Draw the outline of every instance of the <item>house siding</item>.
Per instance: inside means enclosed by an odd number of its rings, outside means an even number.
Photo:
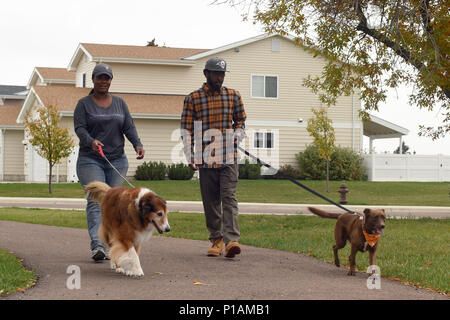
[[[4,173],[3,177],[5,181],[24,181],[24,148],[22,142],[24,138],[24,130],[4,130],[4,140],[5,144],[4,149],[5,154],[4,161]]]
[[[96,64],[95,62],[91,61],[89,61],[86,55],[83,55],[76,69],[76,77],[75,75],[76,81],[76,87],[83,87],[83,76],[82,76],[85,72],[86,76],[86,85],[85,87],[91,88],[93,87],[92,78],[91,80],[92,72]]]

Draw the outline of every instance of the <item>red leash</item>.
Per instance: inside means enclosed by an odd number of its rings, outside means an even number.
[[[97,152],[103,157],[116,172],[120,177],[124,180],[133,188],[135,188],[135,186],[130,183],[118,170],[117,168],[113,166],[109,160],[108,160],[103,151],[101,146],[100,145],[98,146],[99,150]]]

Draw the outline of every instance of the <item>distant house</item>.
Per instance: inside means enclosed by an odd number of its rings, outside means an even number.
[[[19,181],[24,179],[24,165],[23,154],[24,154],[22,141],[24,140],[24,132],[23,125],[16,122],[17,118],[27,94],[27,88],[24,86],[4,85],[0,85],[0,181],[7,180]]]
[[[42,78],[46,79],[42,68],[35,68],[29,83],[29,93],[17,120],[22,122],[27,111],[44,105],[53,104],[60,110],[63,125],[69,128],[77,141],[73,131],[73,111],[78,100],[87,94],[92,86],[91,73],[97,63],[104,62],[112,66],[114,76],[110,91],[124,98],[130,109],[146,151],[145,161],[162,161],[169,163],[182,161],[181,142],[178,129],[184,96],[200,87],[205,80],[203,70],[206,61],[213,56],[220,56],[227,61],[229,71],[226,75],[224,85],[239,90],[242,96],[247,115],[245,147],[278,167],[283,164],[297,165],[295,155],[313,141],[306,130],[306,121],[313,116],[310,108],[319,108],[321,104],[316,95],[302,85],[302,80],[309,74],[320,74],[325,63],[324,57],[315,57],[307,50],[295,44],[290,37],[264,34],[214,49],[196,49],[96,44],[81,43],[71,58],[66,72],[74,75],[75,84],[49,81],[45,85]],[[378,133],[405,134],[386,122],[373,120],[365,124],[359,119],[360,101],[358,95],[343,96],[329,112],[336,133],[336,144],[351,148],[357,152],[362,149],[362,138],[370,127],[370,135],[375,139]],[[59,166],[58,175],[60,181],[77,181],[75,170],[76,151],[68,160]],[[24,175],[27,181],[36,181],[35,173],[32,154],[26,150]],[[134,175],[135,169],[142,161],[135,160],[134,151],[128,142],[126,150],[130,163],[129,176]],[[40,174],[45,176],[45,172],[40,169]]]
[[[0,106],[5,105],[19,105],[21,106],[26,97],[27,93],[27,87],[23,86],[7,85],[0,85]]]
[[[63,68],[55,68],[35,67],[28,82],[27,87],[29,89],[34,86],[43,86],[60,85],[75,86],[75,73],[67,71],[67,69]]]

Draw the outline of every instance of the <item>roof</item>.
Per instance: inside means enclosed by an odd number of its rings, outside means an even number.
[[[81,45],[88,51],[91,56],[96,57],[124,58],[141,59],[152,59],[175,60],[179,60],[186,56],[188,56],[202,52],[207,51],[206,49],[175,48],[170,47],[142,46],[120,45],[101,44],[83,43]]]
[[[35,68],[44,79],[49,79],[70,80],[75,80],[75,73],[73,72],[67,71],[67,69],[65,68],[57,68],[41,67],[37,67]]]
[[[71,72],[64,68],[37,67],[35,67],[28,82],[27,87],[29,88],[36,84],[38,79],[45,83],[60,84],[75,84],[75,72]]]
[[[114,93],[110,93],[124,99],[128,106],[131,114],[135,117],[150,118],[179,118],[183,107],[184,95],[139,94],[127,93]],[[19,121],[23,121],[24,115],[31,108],[35,97],[41,105],[54,105],[64,115],[71,116],[79,99],[89,94],[91,88],[80,88],[68,86],[61,86],[55,85],[53,86],[35,86],[31,88],[29,95],[24,103],[23,108],[17,118]]]
[[[0,108],[0,128],[10,128],[12,127],[23,128],[23,125],[16,122],[16,120],[19,114],[22,107],[23,106],[13,105],[1,105]]]
[[[373,139],[394,138],[409,134],[409,130],[380,118],[370,114],[370,121],[363,121],[363,134]]]
[[[184,65],[188,66],[192,65],[192,61],[183,61],[184,57],[193,55],[208,51],[208,49],[176,48],[168,47],[141,46],[123,45],[104,44],[80,43],[71,60],[67,69],[70,70],[75,70],[82,56],[86,55],[90,61],[112,63],[110,62],[129,63],[169,64],[172,65]]]
[[[0,85],[0,96],[7,96],[20,94],[22,92],[27,90],[26,86],[7,85]]]

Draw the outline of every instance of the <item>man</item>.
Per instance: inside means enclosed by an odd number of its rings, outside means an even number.
[[[181,127],[185,153],[191,170],[199,170],[201,191],[207,227],[210,233],[209,238],[213,246],[208,250],[207,255],[215,257],[221,255],[225,244],[225,254],[226,258],[233,258],[242,251],[239,244],[240,233],[238,221],[238,205],[236,197],[236,190],[238,178],[238,154],[236,146],[244,136],[245,121],[246,117],[242,101],[239,92],[222,86],[226,70],[226,61],[216,57],[208,60],[203,71],[206,81],[201,88],[191,93],[185,98],[183,111],[181,117]]]

